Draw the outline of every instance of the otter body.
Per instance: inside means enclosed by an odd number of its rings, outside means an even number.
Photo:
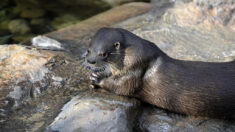
[[[135,35],[124,29],[112,28],[102,28],[95,35],[90,45],[86,56],[86,60],[92,68],[99,69],[99,68],[108,70],[108,73],[102,71],[93,73],[90,78],[93,87],[100,87],[120,95],[135,97],[146,102],[168,110],[184,114],[200,116],[221,117],[233,117],[235,113],[235,61],[223,63],[214,63],[194,61],[185,61],[173,59],[160,50],[156,45]]]

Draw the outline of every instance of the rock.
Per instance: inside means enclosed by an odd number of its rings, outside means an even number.
[[[233,36],[235,32],[232,28],[232,25],[215,24],[213,21],[209,21],[210,17],[204,16],[200,18],[205,18],[205,22],[196,23],[201,20],[194,18],[195,11],[201,12],[200,11],[197,6],[191,6],[196,3],[188,2],[184,3],[180,2],[175,4],[174,2],[168,1],[160,1],[156,0],[153,5],[153,10],[145,15],[134,18],[122,23],[118,26],[123,28],[128,29],[141,37],[151,41],[158,45],[159,47],[169,55],[174,58],[188,60],[211,61],[232,61],[235,57],[235,48],[234,44],[235,40]],[[195,10],[189,9],[191,7],[199,10]],[[174,8],[171,8],[174,3]]]
[[[34,96],[34,93],[30,93],[30,91],[33,92],[31,88],[32,87],[28,87],[30,83],[41,82],[49,71],[48,70],[44,65],[52,58],[52,54],[42,54],[38,51],[32,51],[23,47],[15,45],[2,45],[0,49],[0,68],[1,72],[0,77],[0,85],[1,97],[8,97],[13,99],[15,104],[13,105],[18,106],[18,104],[22,103],[22,100],[27,100],[30,96]],[[39,87],[38,88],[34,87],[36,91],[41,91]],[[8,96],[5,95],[8,94]]]
[[[42,49],[57,50],[64,50],[64,48],[63,48],[61,43],[53,39],[51,39],[45,36],[38,36],[33,38],[32,39],[32,46],[34,46]]]
[[[16,19],[11,21],[10,22],[8,25],[8,29],[9,29],[11,33],[21,34],[22,35],[30,32],[30,29],[26,20],[20,19]]]
[[[23,10],[20,15],[22,18],[38,18],[44,16],[45,12],[43,9],[35,8],[30,8],[32,9],[27,8]]]
[[[2,0],[0,6],[0,8],[2,8],[9,4],[9,1],[11,0]]]
[[[4,20],[4,16],[8,13],[5,12],[7,12],[6,8],[5,10],[1,10],[0,13],[0,20]]]
[[[72,0],[68,1],[60,0],[61,4],[68,6],[74,6],[89,7],[94,7],[101,8],[99,7],[105,8],[103,7],[107,6],[107,2],[106,4],[103,0]]]
[[[68,94],[64,95],[66,92],[72,92],[73,90],[71,87],[62,89],[64,87],[66,79],[70,79],[68,85],[74,84],[73,82],[76,81],[75,83],[80,83],[79,75],[83,74],[77,64],[74,64],[76,60],[69,60],[70,64],[67,63],[66,58],[63,53],[55,53],[48,51],[37,50],[36,48],[17,45],[0,45],[0,111],[0,120],[1,118],[0,127],[0,131],[15,131],[16,129],[20,131],[34,131],[45,128],[46,122],[54,118],[48,120],[48,116],[56,116],[55,113],[56,113],[55,109],[57,106],[58,110],[62,107],[63,103],[60,105],[61,101],[65,103],[71,95]],[[22,125],[26,126],[27,124],[31,124],[30,128],[25,127],[21,127]],[[19,111],[15,114],[10,112],[15,110]],[[74,71],[78,69],[77,75]],[[12,130],[12,124],[14,124],[14,128]],[[76,77],[69,78],[71,75]],[[56,58],[56,55],[61,56]],[[70,88],[70,90],[66,91],[66,90]],[[52,102],[48,101],[52,99]],[[8,125],[2,125],[3,123]],[[74,72],[72,75],[71,72]]]
[[[199,117],[193,117],[180,115],[173,113],[167,112],[161,109],[158,109],[152,106],[145,106],[145,108],[140,118],[139,117],[139,122],[141,130],[151,132],[157,132],[155,131],[164,132],[169,132],[173,131],[188,132],[188,131],[193,132],[199,132],[207,131],[220,132],[222,131],[231,132],[235,130],[235,125],[233,122],[229,121],[224,121],[216,119],[205,118]]]
[[[113,25],[117,23],[125,20],[132,17],[145,13],[151,9],[153,7],[150,5],[151,4],[138,2],[139,3],[130,3],[123,5],[122,6],[113,8],[108,11],[105,12],[92,17],[88,19],[68,27],[51,33],[50,32],[49,36],[53,36],[53,38],[60,39],[62,38],[67,40],[71,40],[76,39],[76,41],[80,41],[79,37],[80,38],[83,38],[88,36],[89,33],[93,33],[102,27],[107,27]]]
[[[126,98],[115,96],[110,101],[110,97],[104,94],[96,94],[96,96],[86,95],[73,97],[73,99],[66,104],[62,109],[62,111],[55,119],[46,132],[54,132],[52,131],[65,132],[79,131],[86,132],[96,131],[109,132],[129,132],[133,131],[136,122],[137,116],[140,112],[140,103],[135,100],[129,100]]]
[[[5,21],[1,21],[0,24],[0,29],[7,30],[8,30],[8,25],[10,21],[11,20],[3,20]]]

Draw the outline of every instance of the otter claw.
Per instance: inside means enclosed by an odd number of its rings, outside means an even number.
[[[95,89],[95,85],[92,85],[91,83],[90,88]]]
[[[92,73],[91,73],[90,77],[89,77],[91,85],[95,85],[90,87],[95,87],[96,89],[97,85],[99,88],[100,82],[101,81],[102,81],[101,75],[100,74]]]
[[[99,80],[96,78],[91,76],[90,79],[92,84],[94,84]]]
[[[97,78],[99,76],[97,74],[93,73],[91,75]]]

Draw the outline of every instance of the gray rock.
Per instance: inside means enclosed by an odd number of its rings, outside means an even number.
[[[63,107],[60,113],[49,127],[47,131],[48,132],[58,131],[59,132],[77,132],[79,131],[84,132],[95,132],[93,131],[102,132],[132,132],[138,115],[140,111],[140,104],[135,100],[129,100],[121,97],[117,97],[107,98],[107,95],[98,94],[100,95],[96,96],[87,95],[89,96],[76,96]]]
[[[33,46],[37,47],[41,49],[56,50],[64,50],[64,48],[63,48],[61,43],[56,40],[49,38],[45,36],[39,36],[32,38],[32,46]]]
[[[174,58],[188,60],[213,61],[230,61],[235,59],[235,39],[233,34],[235,34],[235,30],[234,25],[228,25],[224,26],[223,23],[215,23],[216,20],[212,21],[211,15],[206,15],[210,12],[207,9],[205,14],[202,13],[202,8],[196,6],[197,4],[192,2],[186,3],[181,3],[183,2],[176,3],[172,1],[157,0],[153,0],[153,10],[141,16],[130,19],[116,26],[128,29],[139,36],[143,38],[153,42],[158,45],[161,49],[169,55]],[[228,7],[231,11],[233,6],[230,6],[231,8]],[[230,16],[235,16],[234,13]],[[200,20],[201,17],[204,20]]]
[[[167,112],[161,109],[156,108],[152,106],[146,106],[140,118],[139,119],[140,128],[144,131],[153,132],[159,131],[160,132],[176,132],[174,131],[181,132],[202,132],[207,131],[220,132],[222,131],[231,132],[235,130],[235,122],[228,121],[224,120],[214,119],[199,117],[193,117],[181,115],[169,112]]]
[[[7,15],[7,10],[1,10],[0,13],[0,21],[1,19],[0,24],[0,29],[3,30],[1,29],[8,30],[8,25],[10,21]]]
[[[39,87],[36,86],[37,84],[49,86],[45,79],[47,78],[48,79],[49,70],[44,65],[52,56],[48,54],[41,54],[37,51],[32,51],[21,46],[13,45],[2,45],[0,49],[0,62],[1,60],[0,67],[1,72],[0,77],[0,91],[2,91],[2,93],[0,94],[2,98],[9,99],[12,101],[14,109],[15,108],[16,108],[25,101],[30,99],[31,98],[36,97],[36,93],[44,91],[45,89],[44,90]],[[2,106],[3,108],[4,104],[0,104],[1,108]],[[35,85],[35,87],[32,86]]]

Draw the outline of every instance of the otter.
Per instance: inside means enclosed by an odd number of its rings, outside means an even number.
[[[90,76],[91,86],[94,88],[102,88],[120,95],[134,97],[148,103],[167,110],[183,114],[198,116],[234,118],[235,110],[235,61],[219,63],[213,62],[189,61],[173,59],[165,53],[153,43],[143,39],[124,29],[118,28],[101,28],[94,36],[85,55],[85,59],[89,68],[93,71]]]

